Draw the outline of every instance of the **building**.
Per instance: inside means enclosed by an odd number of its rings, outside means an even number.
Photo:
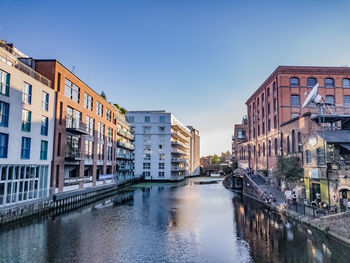
[[[2,208],[37,202],[48,199],[50,193],[49,185],[53,146],[55,102],[55,93],[51,86],[51,81],[34,70],[32,65],[27,62],[33,62],[29,57],[19,51],[10,44],[0,41],[0,209]]]
[[[248,166],[247,163],[246,159],[244,159],[245,153],[245,147],[239,147],[242,145],[248,140],[247,135],[247,118],[245,115],[242,120],[242,123],[234,125],[234,135],[232,138],[232,146],[233,144],[232,150],[232,154],[233,158],[238,159],[241,161],[239,163],[241,168],[245,168]],[[240,149],[237,152],[236,149]]]
[[[306,197],[309,202],[317,199],[317,194],[319,194],[321,201],[330,205],[339,207],[341,211],[346,211],[346,203],[350,198],[350,130],[326,130],[314,132],[309,136],[304,145],[304,177]]]
[[[114,182],[118,173],[122,171],[130,174],[131,166],[122,166],[126,163],[122,161],[120,155],[131,152],[134,147],[132,143],[133,136],[128,129],[128,125],[115,107],[98,94],[57,60],[35,60],[35,66],[37,71],[52,81],[53,87],[57,94],[55,123],[54,146],[52,169],[51,186],[55,189],[55,193],[59,193],[72,190],[83,189],[100,185]],[[132,158],[129,154],[127,158]],[[120,156],[116,158],[117,153]]]
[[[199,131],[191,126],[187,126],[188,130],[189,128],[191,133],[190,146],[190,161],[189,174],[192,176],[200,175],[200,138]]]
[[[190,149],[190,143],[191,133],[189,129],[178,121],[172,114],[163,110],[158,111],[128,111],[127,118],[129,122],[135,129],[135,175],[138,176],[144,175],[145,180],[167,180],[176,181],[184,179],[184,177],[189,175]]]
[[[301,107],[305,100],[307,95],[317,82],[319,86],[318,93],[324,98],[327,103],[331,104],[330,108],[336,113],[341,114],[346,114],[350,113],[350,67],[309,67],[287,66],[279,66],[263,83],[246,102],[247,110],[247,131],[248,141],[240,145],[236,151],[243,153],[238,159],[239,162],[248,162],[248,166],[254,169],[260,169],[272,171],[276,164],[277,155],[293,155],[298,156],[302,161],[302,146],[305,141],[313,130],[318,129],[316,124],[312,119],[313,114],[317,114],[317,109],[314,105],[310,104],[306,108],[302,109]]]

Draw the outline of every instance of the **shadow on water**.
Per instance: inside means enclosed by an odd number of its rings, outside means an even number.
[[[236,223],[237,237],[246,241],[250,247],[250,252],[254,262],[299,262],[322,262],[326,263],[346,262],[350,262],[350,248],[339,241],[327,236],[323,233],[319,232],[284,216],[275,213],[267,209],[261,204],[252,199],[240,196],[233,197],[234,215]]]

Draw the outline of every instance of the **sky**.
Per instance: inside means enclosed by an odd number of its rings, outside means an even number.
[[[246,113],[245,101],[279,65],[350,66],[350,1],[328,0],[239,1],[209,0],[152,0],[78,1],[0,0],[0,38],[15,44],[16,48],[32,57],[40,59],[56,58],[80,78],[98,92],[105,91],[108,100],[130,110],[166,110],[173,113],[183,124],[193,126],[199,130],[201,138],[201,156],[223,152],[231,149],[231,139],[235,122],[239,124]]]

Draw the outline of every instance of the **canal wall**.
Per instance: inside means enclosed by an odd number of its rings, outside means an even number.
[[[125,187],[137,183],[142,182],[143,178],[138,177],[125,181],[83,189],[66,192],[52,195],[50,198],[35,200],[21,204],[18,204],[4,208],[0,210],[0,225],[15,222],[33,216],[47,214],[51,212],[57,214],[73,210],[86,205],[105,198],[114,194]]]

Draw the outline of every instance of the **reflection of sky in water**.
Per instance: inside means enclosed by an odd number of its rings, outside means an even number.
[[[186,186],[180,187],[176,184],[142,184],[107,199],[74,211],[49,219],[43,219],[33,223],[28,222],[16,227],[7,226],[0,235],[0,262],[171,262],[301,262],[341,262],[335,258],[350,258],[346,250],[336,242],[330,242],[322,236],[317,236],[300,225],[270,213],[255,203],[240,197],[225,189],[221,184],[199,185],[194,183],[197,179],[190,179]]]

